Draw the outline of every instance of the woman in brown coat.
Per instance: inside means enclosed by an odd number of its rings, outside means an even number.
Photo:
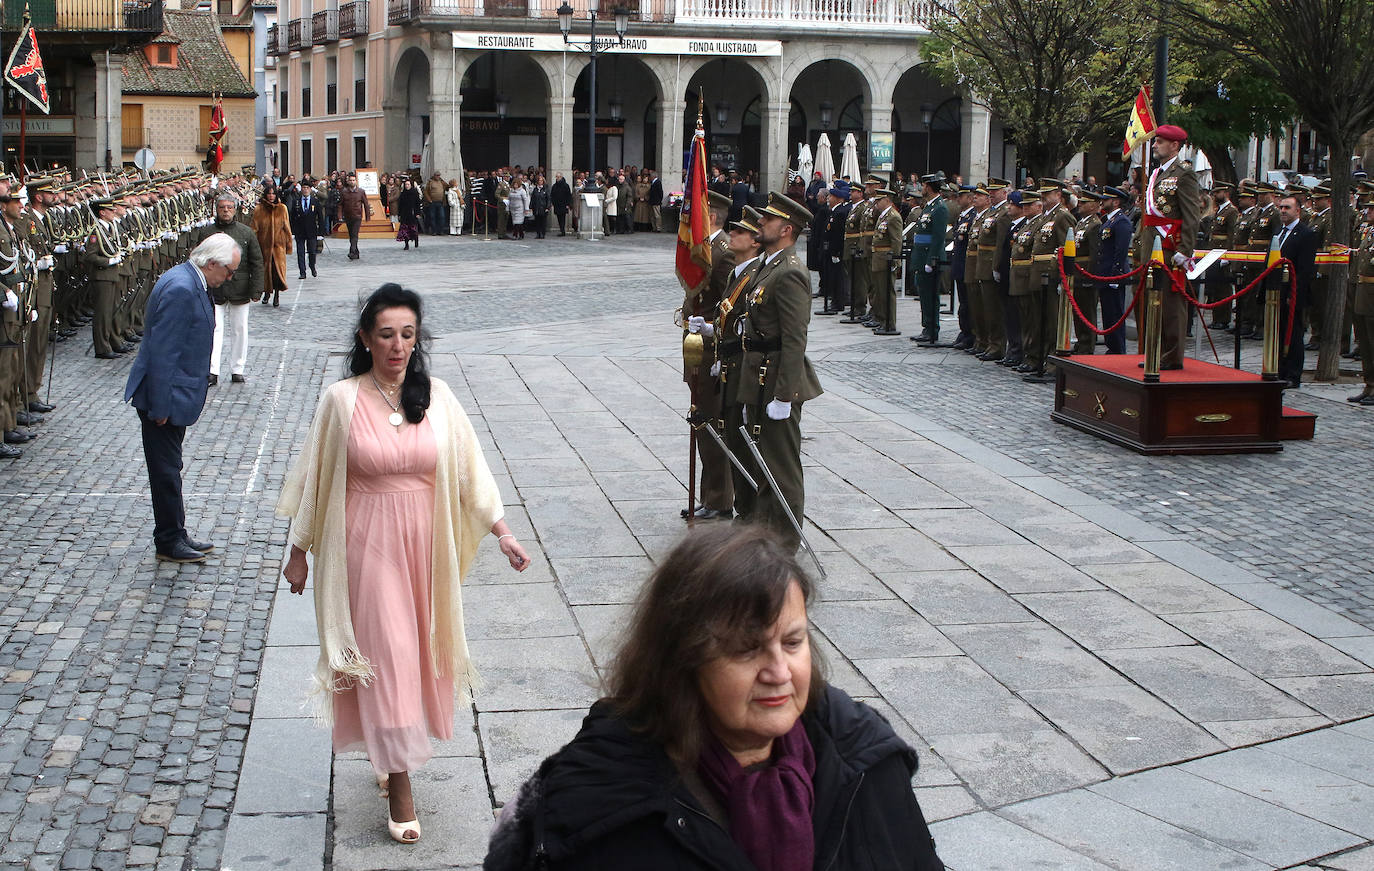
[[[293,240],[287,207],[278,200],[277,188],[269,185],[264,188],[260,202],[253,215],[252,228],[258,240],[264,259],[264,285],[262,303],[267,304],[271,295],[271,303],[274,307],[279,306],[280,292],[286,289],[286,257],[293,252]]]

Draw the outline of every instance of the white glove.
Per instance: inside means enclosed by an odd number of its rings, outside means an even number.
[[[54,253],[67,253],[69,249],[65,243],[60,243],[55,245],[53,249]]]
[[[111,266],[116,265],[120,263],[122,258],[121,256],[109,257],[108,260],[107,265]]]
[[[928,274],[933,272],[933,267],[929,264],[924,265],[924,272],[928,273]]]
[[[17,311],[19,299],[17,295],[11,289],[6,289],[4,302],[0,307],[13,311]]]
[[[698,316],[692,316],[688,318],[688,329],[690,333],[699,333],[706,338],[711,338],[714,334],[714,326],[712,323],[705,321],[704,317]]]
[[[1175,252],[1172,257],[1172,261],[1175,267],[1191,271],[1195,266],[1195,262],[1193,258],[1185,256],[1180,252]]]
[[[36,309],[31,311],[30,316],[30,323],[37,321],[38,317],[38,313]]]
[[[765,412],[769,419],[777,421],[786,419],[790,416],[792,407],[790,402],[774,399],[767,404]]]
[[[322,242],[324,241],[324,237],[322,236],[318,236],[317,239],[318,242]]]
[[[721,371],[721,362],[718,360],[713,363],[710,369],[710,376],[713,378],[718,378]]]
[[[836,256],[832,256],[830,259],[833,264],[837,264],[840,263],[840,257]]]
[[[1000,281],[1001,276],[999,270],[994,270],[992,274],[994,281]]]

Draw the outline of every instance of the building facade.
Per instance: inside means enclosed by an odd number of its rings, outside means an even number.
[[[933,3],[915,0],[642,0],[631,10],[625,42],[617,41],[608,9],[598,23],[595,155],[589,155],[590,83],[587,0],[577,0],[570,44],[561,37],[555,0],[294,0],[286,0],[267,50],[276,50],[278,162],[284,172],[317,174],[369,165],[386,170],[432,168],[445,176],[513,164],[546,166],[551,172],[615,164],[667,169],[675,177],[696,123],[699,102],[714,162],[742,171],[757,170],[764,186],[781,187],[802,143],[815,147],[821,132],[829,135],[837,168],[845,135],[854,133],[861,164],[866,165],[870,139],[891,143],[894,169],[908,174],[939,170],[972,178],[1001,174],[1015,155],[1003,144],[1001,124],[983,107],[930,75],[921,49]]]

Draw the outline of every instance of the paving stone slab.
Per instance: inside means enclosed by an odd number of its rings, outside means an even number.
[[[1157,562],[1154,555],[1129,542],[1102,529],[1093,523],[1083,521],[1070,523],[1049,523],[1042,525],[1025,525],[1018,527],[1020,534],[1072,565]]]
[[[234,806],[235,813],[323,813],[328,810],[330,785],[330,742],[328,732],[306,719],[259,719],[250,728]]]
[[[653,568],[653,564],[645,555],[631,557],[579,557],[557,558],[550,561],[562,590],[571,605],[633,603]]]
[[[577,629],[555,583],[537,584],[489,584],[469,587],[463,595],[465,629],[468,640],[518,638],[536,638],[577,634]]]
[[[1374,742],[1374,717],[1370,717],[1345,723],[1336,727],[1338,731],[1360,737],[1366,740]]]
[[[991,520],[983,512],[970,508],[898,510],[896,514],[913,527],[940,545],[948,547],[983,545],[1010,545],[1025,544],[1026,540],[1022,535]]]
[[[327,815],[322,813],[299,815],[270,814],[233,817],[228,825],[220,868],[224,871],[276,871],[283,868],[301,869],[322,868],[326,847]]]
[[[948,552],[914,529],[903,528],[894,530],[882,529],[855,529],[829,530],[834,540],[860,563],[875,573],[948,570],[963,568]]]
[[[685,508],[685,488],[679,488],[671,498],[645,498],[636,495],[624,500],[613,500],[612,504],[633,534],[672,535],[683,536],[693,528],[680,514]]]
[[[1051,592],[1089,590],[1101,589],[1101,584],[1034,544],[1027,543],[1020,545],[1004,545],[953,547],[949,550],[956,558],[1008,593]]]
[[[855,698],[867,702],[881,701],[881,696],[858,670],[851,661],[844,657],[829,639],[813,629],[810,633],[813,659],[813,663],[819,662],[826,671],[829,683],[845,691]]]
[[[594,662],[598,668],[606,668],[621,644],[624,631],[628,626],[633,607],[629,604],[576,605],[571,609],[591,651]]]
[[[929,824],[977,812],[984,808],[965,786],[942,786],[916,787],[914,791],[923,815]]]
[[[973,571],[966,570],[922,572],[884,572],[881,577],[882,582],[915,609],[923,617],[936,626],[967,624],[1004,623],[1038,621],[1036,617],[1000,589]]]
[[[537,768],[542,761],[576,736],[588,709],[482,713],[478,718],[492,794],[499,805],[514,800],[520,786]]]
[[[510,464],[511,476],[516,487],[522,490],[528,488],[563,487],[583,487],[593,485],[594,481],[592,476],[580,459],[573,455],[560,458],[548,459],[529,459],[513,460]]]
[[[999,814],[1031,830],[1124,871],[1194,871],[1202,868],[1241,871],[1269,869],[1269,865],[1088,790],[1074,791],[1032,800],[999,810]]]
[[[1198,723],[1224,743],[1233,748],[1249,746],[1331,725],[1331,720],[1321,715],[1313,715],[1306,717],[1229,721],[1202,721]]]
[[[933,464],[956,464],[967,461],[954,452],[936,442],[923,438],[919,439],[883,440],[879,439],[866,440],[869,446],[891,459],[915,471],[923,466]]]
[[[1059,593],[1029,593],[1016,596],[1019,602],[1091,650],[1102,651],[1113,649],[1161,647],[1192,644],[1191,638],[1114,591],[1091,590]]]
[[[1270,679],[1270,683],[1335,721],[1342,721],[1374,714],[1374,674],[1365,673],[1318,677],[1291,677]]]
[[[1264,745],[1265,750],[1335,773],[1374,787],[1374,751],[1369,742],[1355,735],[1335,729],[1324,729],[1306,734],[1271,742]]]
[[[1125,679],[1061,632],[1050,626],[1035,621],[1012,624],[995,624],[941,627],[946,636],[984,669],[1013,691],[1091,686],[1119,686],[1126,683]]]
[[[808,533],[808,541],[817,551],[820,560],[826,571],[826,578],[814,577],[818,601],[843,601],[889,599],[895,599],[894,592],[847,552],[840,550],[827,551],[817,547],[823,536],[816,536],[816,540]],[[803,556],[804,567],[814,571],[814,565]]]
[[[602,471],[593,473],[598,487],[612,501],[647,499],[656,500],[662,503],[676,501],[680,507],[685,507],[686,490],[672,473],[661,469],[657,471]]]
[[[1031,868],[1047,871],[1110,871],[1118,866],[1105,865],[991,812],[981,812],[934,824],[930,827],[941,859],[948,867],[965,871],[1026,871]]]
[[[550,558],[571,557],[605,557],[640,556],[644,552],[605,496],[599,492],[575,488],[532,488],[522,493],[527,509],[538,533],[543,550]]]
[[[1079,569],[1155,614],[1167,614],[1243,610],[1249,607],[1246,602],[1218,587],[1166,562],[1151,561],[1147,562],[1112,564],[1081,564]]]
[[[1316,712],[1209,649],[1198,645],[1153,649],[1104,651],[1103,658],[1139,684],[1164,700],[1194,721],[1263,720],[1312,717]]]
[[[969,733],[945,735],[933,740],[934,748],[977,798],[988,807],[997,808],[1014,802],[1076,788],[1107,779],[1108,772],[1059,733],[1049,729],[1000,733]]]
[[[870,659],[913,656],[936,656],[957,655],[959,650],[904,602],[895,598],[875,601],[817,602],[808,610],[811,620],[836,646],[843,655],[851,659]]]
[[[345,760],[336,762],[334,783],[333,870],[338,871],[381,871],[402,866],[411,870],[479,866],[485,854],[487,840],[494,818],[481,759],[460,757],[434,760],[411,775],[417,815],[423,833],[419,843],[401,846],[391,839],[387,830],[387,802],[378,796],[375,777],[369,763]]]
[[[318,646],[318,640],[313,595],[297,596],[290,593],[288,588],[284,588],[276,594],[273,601],[272,616],[267,641],[269,646]]]
[[[1227,591],[1299,629],[1324,640],[1340,637],[1353,637],[1374,638],[1374,631],[1337,614],[1326,607],[1267,581],[1257,583],[1229,584],[1224,587]]]
[[[1226,749],[1221,742],[1140,688],[1127,685],[1021,691],[1020,695],[1114,774],[1123,774],[1160,765],[1166,765]]]
[[[919,733],[932,741],[943,736],[972,731],[1025,732],[1047,727],[1042,717],[971,660],[961,656],[856,660],[855,665],[880,693]]]
[[[562,709],[587,707],[600,696],[599,682],[582,639],[577,636],[546,639],[479,640],[470,643],[470,650],[485,684],[475,697],[479,712],[517,710]]]
[[[1170,623],[1258,676],[1267,678],[1369,673],[1368,667],[1348,657],[1326,644],[1260,610],[1216,613],[1171,615],[1167,618]]]
[[[253,704],[254,719],[271,719],[276,718],[297,719],[310,715],[309,696],[312,689],[314,672],[319,655],[318,647],[269,647],[264,650],[256,695]]]
[[[1346,852],[1337,856],[1324,857],[1319,863],[1320,868],[1336,871],[1374,871],[1374,846],[1368,846]]]

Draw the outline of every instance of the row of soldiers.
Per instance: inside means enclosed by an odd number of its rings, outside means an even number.
[[[113,360],[134,350],[140,339],[147,297],[160,274],[187,259],[198,233],[212,221],[209,203],[215,189],[228,185],[239,193],[241,202],[250,203],[252,180],[239,175],[222,180],[196,170],[161,172],[151,177],[121,175],[75,179],[65,170],[21,180],[0,172],[0,278],[5,294],[0,342],[0,425],[3,429],[0,459],[18,458],[22,445],[36,437],[31,429],[56,407],[41,397],[50,342],[65,341],[89,323],[95,357]]]

